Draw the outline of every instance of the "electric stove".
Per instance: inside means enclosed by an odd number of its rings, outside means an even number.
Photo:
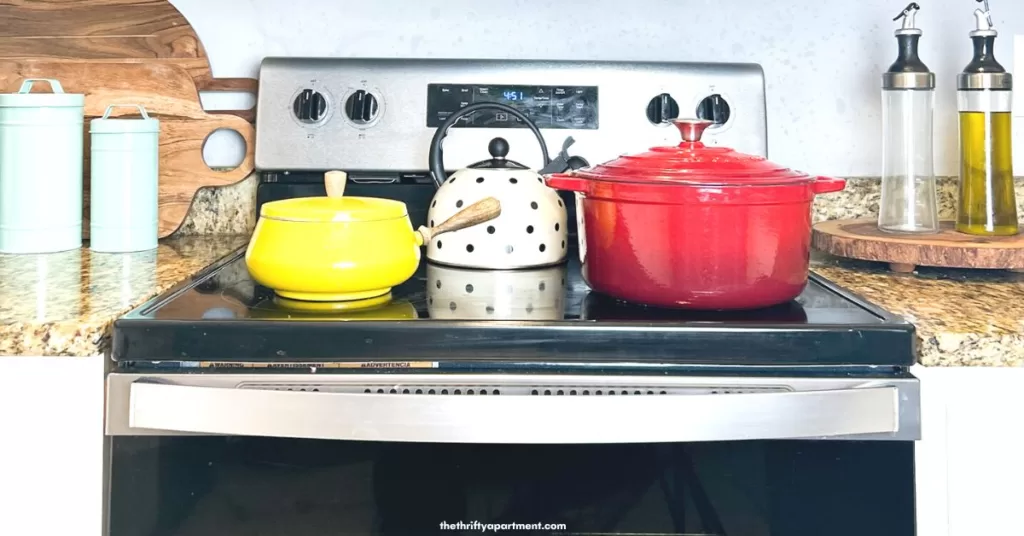
[[[391,301],[360,310],[308,311],[285,306],[249,276],[240,250],[115,321],[112,370],[107,378],[106,425],[109,458],[107,527],[112,536],[150,534],[185,536],[216,533],[398,535],[514,530],[527,534],[634,534],[906,536],[914,535],[914,443],[920,436],[920,382],[908,371],[915,358],[914,326],[813,273],[802,295],[788,303],[755,311],[703,312],[660,309],[622,303],[588,289],[575,251],[565,263],[531,270],[498,271],[466,270],[422,262],[415,276],[392,291]],[[423,224],[435,188],[427,170],[427,149],[435,124],[461,102],[438,99],[446,90],[581,87],[593,97],[579,120],[541,125],[553,154],[571,134],[573,155],[594,162],[676,141],[661,119],[693,112],[722,122],[708,133],[708,141],[767,157],[763,70],[757,65],[560,61],[272,58],[261,67],[257,122],[258,205],[285,198],[325,195],[322,172],[336,168],[350,173],[346,195],[385,197],[405,201],[414,227]],[[478,160],[488,140],[500,134],[514,147],[532,147],[527,130],[488,124],[454,129],[444,145],[452,170]],[[571,245],[577,241],[574,197],[565,193]],[[508,156],[537,169],[527,149]]]

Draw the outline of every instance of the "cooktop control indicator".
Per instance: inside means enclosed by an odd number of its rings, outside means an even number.
[[[468,84],[428,84],[427,117],[427,127],[437,128],[452,114],[473,103],[495,102],[508,105],[520,111],[537,124],[538,128],[593,130],[598,129],[598,88],[594,86],[559,86]],[[479,111],[459,120],[455,127],[468,128],[526,128],[520,120],[505,113],[490,111]]]

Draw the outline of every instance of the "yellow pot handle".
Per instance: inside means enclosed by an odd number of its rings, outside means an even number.
[[[338,198],[343,197],[347,180],[347,173],[343,171],[329,171],[325,173],[325,185],[327,192],[327,196],[333,198]]]

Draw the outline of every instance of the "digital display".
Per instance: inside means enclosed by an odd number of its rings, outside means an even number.
[[[498,103],[511,106],[531,120],[540,128],[593,130],[598,128],[598,88],[594,86],[553,86],[466,84],[428,84],[427,127],[437,128],[449,117],[460,109],[475,103]],[[525,128],[523,122],[512,114],[498,111],[482,110],[461,118],[453,128]]]
[[[525,99],[524,93],[522,91],[510,90],[506,90],[502,93],[505,100],[512,102],[520,101],[524,101]]]

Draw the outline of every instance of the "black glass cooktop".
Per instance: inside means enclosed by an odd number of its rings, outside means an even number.
[[[276,302],[272,291],[251,281],[240,250],[194,278],[126,315],[115,323],[113,354],[118,361],[192,361],[265,363],[354,362],[425,360],[492,362],[655,362],[703,365],[910,365],[914,359],[914,334],[912,326],[815,275],[798,299],[783,305],[754,311],[702,312],[659,309],[626,304],[589,290],[582,278],[577,254],[571,250],[567,264],[540,269],[517,271],[488,271],[453,268],[422,263],[416,276],[393,290],[390,303],[356,311],[316,312],[298,311]]]

